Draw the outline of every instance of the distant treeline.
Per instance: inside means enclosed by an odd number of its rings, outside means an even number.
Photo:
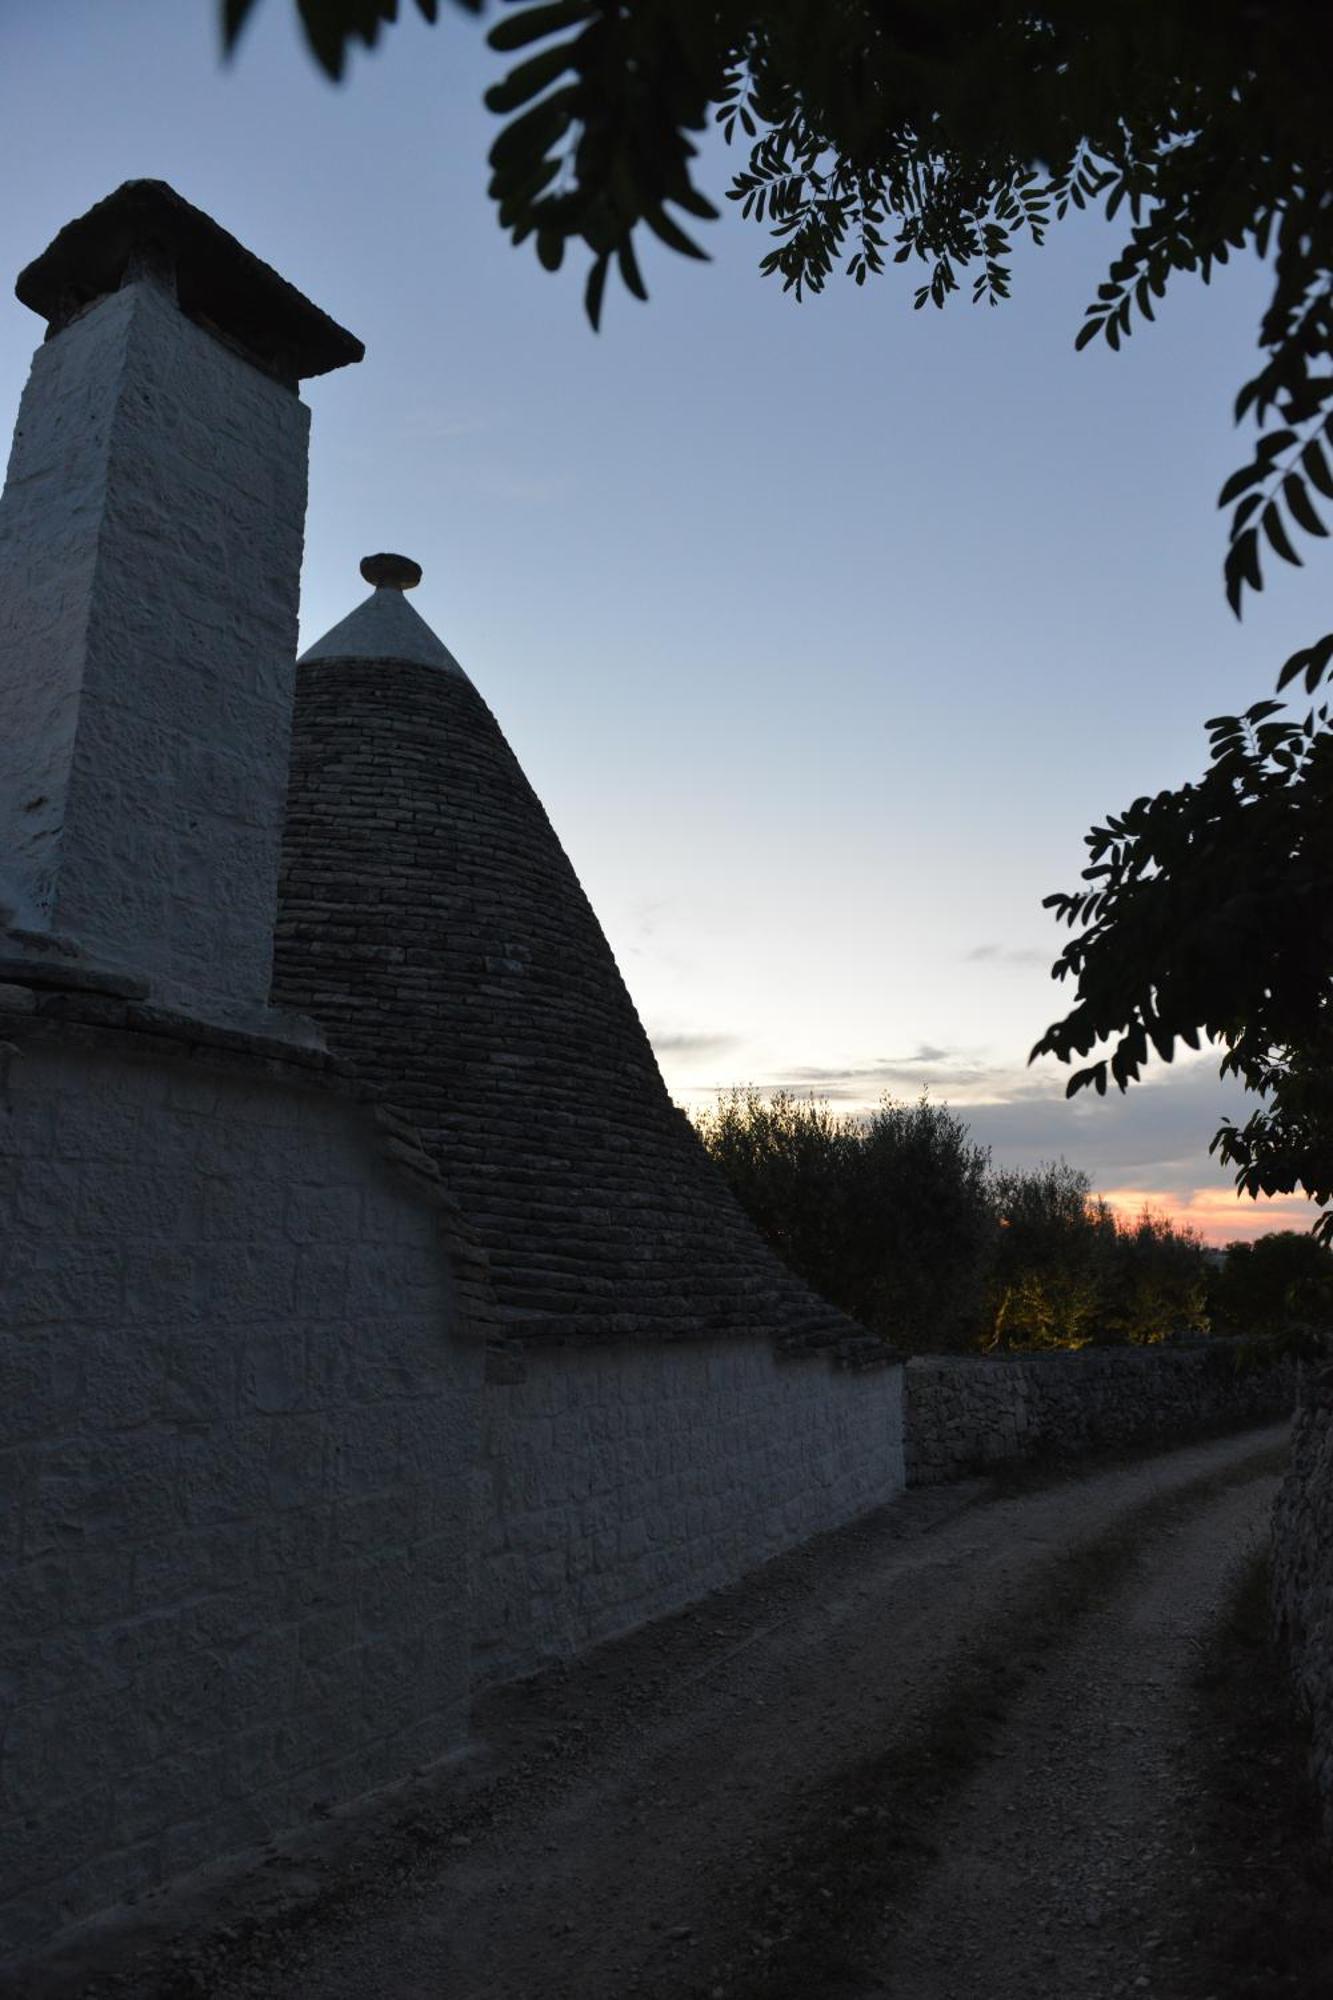
[[[1026,1170],[993,1168],[989,1150],[972,1142],[966,1123],[942,1104],[886,1100],[870,1117],[840,1115],[818,1100],[736,1087],[693,1118],[695,1129],[737,1198],[777,1253],[815,1289],[870,1329],[909,1351],[1074,1348],[1093,1343],[1152,1344],[1181,1333],[1278,1331],[1333,1322],[1333,1256],[1307,1235],[1286,1231],[1212,1253],[1193,1230],[1146,1210],[1134,1221],[1121,1220],[1093,1191],[1089,1175],[1061,1161]]]

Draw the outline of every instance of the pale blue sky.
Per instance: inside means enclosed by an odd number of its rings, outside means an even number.
[[[1238,627],[1222,600],[1218,485],[1241,457],[1229,404],[1251,365],[1266,276],[1251,265],[1177,293],[1121,354],[1073,351],[1073,334],[1119,237],[1086,220],[1019,262],[1008,307],[912,312],[910,272],[797,307],[754,268],[768,241],[733,214],[706,233],[709,266],[646,248],[647,308],[612,289],[600,337],[585,326],[579,272],[551,278],[498,232],[484,190],[494,122],[479,101],[494,68],[478,28],[449,9],[432,32],[414,12],[333,89],[303,53],[289,0],[264,0],[235,65],[218,65],[215,0],[11,0],[0,11],[0,271],[13,275],[68,220],[129,176],[164,177],[366,341],[362,366],[306,386],[315,419],[302,629],[311,641],[360,597],[359,556],[382,546],[414,554],[427,573],[415,599],[489,699],[576,864],[679,1098],[737,1080],[824,1088],[848,1105],[929,1089],[956,1103],[1006,1162],[1066,1154],[1108,1188],[1199,1191],[1201,1220],[1228,1182],[1205,1153],[1224,1096],[1208,1068],[1171,1073],[1118,1104],[1064,1105],[1060,1072],[1024,1072],[1027,1048],[1062,1006],[1047,969],[1060,940],[1039,899],[1076,878],[1092,820],[1203,767],[1203,718],[1269,695],[1280,660],[1326,625],[1326,571],[1286,572]],[[11,423],[39,324],[13,301],[0,307],[0,408]],[[719,143],[707,163],[719,197],[729,162]]]

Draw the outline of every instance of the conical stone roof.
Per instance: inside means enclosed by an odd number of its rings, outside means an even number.
[[[402,558],[375,557],[362,564],[376,591],[299,662],[275,960],[274,1001],[314,1016],[376,1091],[411,1115],[475,1232],[489,1251],[498,1306],[509,1333],[528,1337],[661,1339],[764,1332],[785,1344],[867,1343],[863,1331],[808,1290],[775,1258],[734,1201],[668,1092],[604,935],[543,809],[481,695],[401,593],[420,573]]]

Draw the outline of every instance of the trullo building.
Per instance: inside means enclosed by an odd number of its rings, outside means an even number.
[[[0,1697],[0,1958],[35,1950],[63,1926],[268,1839],[460,1746],[476,1681],[520,1672],[699,1596],[777,1551],[886,1500],[902,1486],[901,1370],[857,1333],[774,1261],[733,1205],[664,1090],[649,1045],[569,862],[477,690],[403,595],[416,569],[398,557],[367,562],[373,595],[295,665],[308,425],[299,382],[359,360],[360,342],[163,183],[131,182],[65,229],[19,279],[19,296],[47,325],[19,416],[0,516],[0,1583],[7,1609]]]

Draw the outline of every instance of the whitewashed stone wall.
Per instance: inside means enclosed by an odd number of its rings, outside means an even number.
[[[1296,1381],[1290,1366],[1237,1371],[1235,1343],[1208,1340],[1199,1344],[980,1357],[916,1357],[907,1364],[905,1393],[906,1483],[925,1485],[960,1478],[1007,1462],[1126,1444],[1183,1438],[1220,1423],[1279,1416],[1293,1409]]]
[[[1333,1838],[1333,1367],[1325,1366],[1305,1372],[1293,1442],[1291,1462],[1274,1509],[1272,1547],[1272,1591],[1276,1628],[1312,1731],[1312,1768],[1329,1834]]]
[[[323,1087],[217,1068],[148,1036],[108,1036],[117,1051],[24,1038],[0,1021],[0,1192],[0,1885],[0,1957],[35,1943],[66,1922],[295,1825],[320,1802],[349,1799],[449,1749],[463,1732],[471,1650],[467,1620],[471,1477],[478,1455],[483,1343],[463,1339],[436,1211],[402,1188],[363,1108]]]
[[[824,1354],[783,1359],[769,1340],[528,1348],[511,1381],[487,1383],[481,1513],[474,1620],[476,1677],[482,1682],[514,1676],[664,1614],[734,1580],[781,1552],[891,1500],[903,1487],[901,1366],[859,1371],[836,1368]]]

